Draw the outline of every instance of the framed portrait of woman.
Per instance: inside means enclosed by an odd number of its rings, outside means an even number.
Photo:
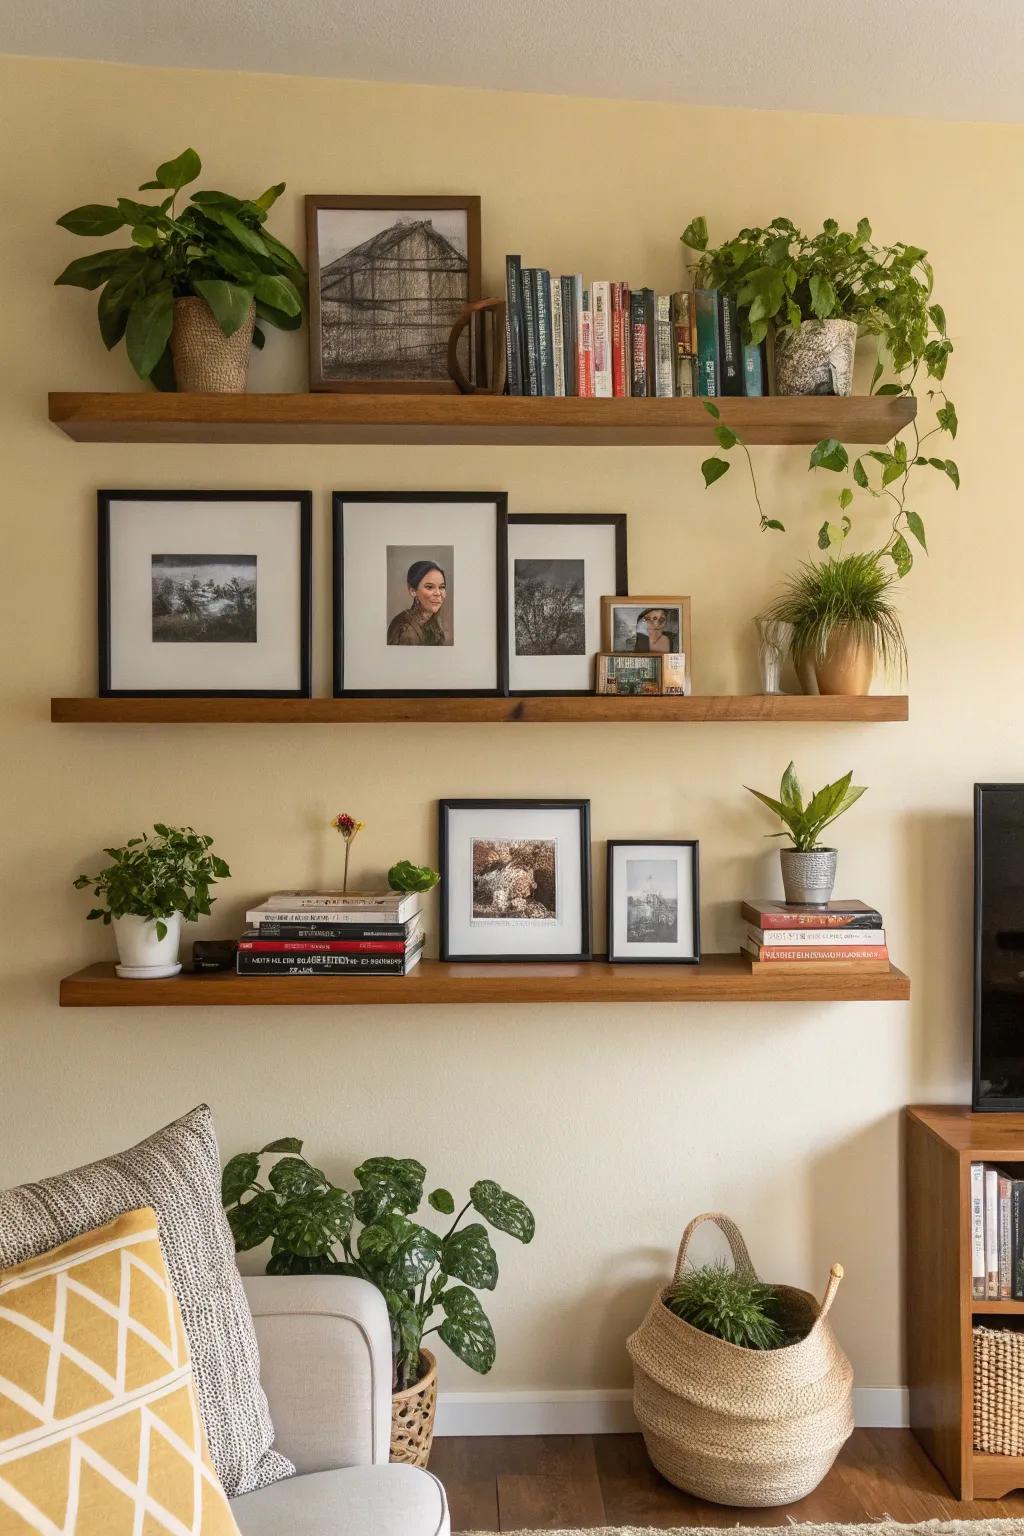
[[[690,618],[690,598],[685,596],[653,597],[624,596],[603,596],[602,601],[602,651],[608,653],[651,654],[684,653],[689,659],[691,651]]]
[[[334,697],[487,696],[507,693],[507,495],[503,492],[334,492],[333,503]]]

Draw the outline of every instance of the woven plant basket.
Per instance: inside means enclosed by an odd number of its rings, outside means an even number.
[[[416,1385],[392,1394],[392,1419],[390,1460],[425,1468],[428,1463],[433,1437],[437,1395],[437,1369],[435,1357],[425,1349],[421,1349],[421,1360],[427,1366]]]
[[[251,305],[247,318],[232,335],[226,336],[205,300],[197,296],[175,299],[170,342],[178,391],[190,393],[241,393],[246,391],[255,319],[255,304]]]
[[[973,1447],[975,1451],[1012,1456],[1024,1456],[1024,1335],[1010,1330],[975,1327],[972,1331],[973,1353]]]
[[[783,1328],[803,1335],[797,1342],[773,1351],[740,1348],[697,1329],[672,1313],[664,1303],[670,1288],[658,1291],[645,1318],[627,1344],[634,1368],[634,1407],[652,1463],[674,1485],[701,1498],[727,1505],[774,1506],[798,1500],[815,1488],[828,1471],[853,1428],[851,1368],[826,1319],[842,1276],[842,1266],[834,1265],[821,1306],[803,1290],[778,1285]],[[757,1278],[743,1239],[733,1221],[717,1212],[696,1217],[683,1232],[673,1279],[681,1276],[692,1233],[703,1221],[715,1222],[727,1238],[737,1273]]]

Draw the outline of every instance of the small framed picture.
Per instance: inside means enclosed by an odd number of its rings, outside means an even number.
[[[567,694],[590,693],[593,685],[593,657],[601,646],[601,594],[627,592],[626,514],[584,514],[580,515],[518,514],[509,517],[508,537],[509,649],[509,692]]]
[[[456,392],[446,364],[449,335],[466,303],[481,298],[480,197],[447,196],[420,197],[310,195],[306,199],[307,261],[309,280],[310,388],[315,391],[384,392]],[[471,376],[468,326],[461,341],[463,374]]]
[[[214,491],[134,490],[98,492],[98,565],[99,691],[101,697],[309,697],[311,692],[311,493],[304,491]]]
[[[690,627],[690,597],[629,597],[606,596],[602,598],[602,651],[624,653],[685,653],[687,674],[691,672],[692,646]]]
[[[652,841],[609,841],[607,847],[607,949],[609,962],[696,963],[700,961],[699,888],[699,842],[692,840],[656,840]]]
[[[335,492],[333,500],[334,696],[416,696],[501,695],[507,691],[507,495],[503,492]]]
[[[662,693],[663,659],[660,655],[613,654],[602,653],[597,658],[596,693],[632,697],[658,695]]]
[[[590,804],[587,800],[444,800],[439,803],[439,866],[441,874],[441,958],[450,961],[582,960],[591,958]]]

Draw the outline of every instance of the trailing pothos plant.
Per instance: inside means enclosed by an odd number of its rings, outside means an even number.
[[[93,893],[103,904],[91,909],[86,917],[109,925],[113,919],[131,915],[155,921],[157,939],[163,940],[167,932],[165,919],[177,912],[191,923],[210,913],[212,904],[211,887],[231,875],[227,863],[211,851],[213,837],[197,833],[192,827],[175,828],[159,823],[154,825],[154,838],[144,833],[119,848],[109,847],[102,850],[113,862],[95,875],[81,874],[73,882],[75,889],[93,888]]]
[[[176,206],[180,192],[197,178],[202,168],[199,155],[191,147],[158,167],[153,178],[138,188],[167,193],[153,204],[119,197],[114,204],[86,204],[59,217],[57,224],[78,236],[103,237],[127,227],[131,244],[102,250],[72,261],[54,283],[101,290],[97,306],[100,332],[109,351],[124,339],[129,359],[139,378],[150,379],[162,391],[176,388],[170,343],[175,298],[194,296],[205,299],[226,337],[243,326],[255,301],[257,323],[252,340],[258,349],[265,344],[259,321],[287,331],[301,327],[306,278],[300,260],[264,227],[269,210],[285,188],[283,181],[250,200],[214,190],[194,191],[184,209]]]
[[[879,353],[868,392],[917,398],[919,386],[931,380],[923,395],[934,415],[923,430],[916,417],[885,447],[852,458],[845,444],[834,438],[822,439],[810,450],[809,467],[849,477],[837,494],[838,511],[818,528],[819,549],[842,545],[852,529],[850,510],[858,492],[884,507],[889,517],[889,533],[877,553],[891,559],[899,576],[907,575],[914,563],[910,539],[927,552],[926,524],[913,503],[918,481],[915,470],[931,469],[960,487],[958,464],[940,452],[926,451],[926,445],[942,433],[955,440],[958,428],[957,412],[944,387],[947,364],[953,350],[943,307],[932,301],[934,274],[924,249],[903,243],[881,247],[873,244],[870,222],[861,218],[854,232],[842,231],[835,220],[826,220],[820,234],[806,238],[789,219],[776,218],[765,228],[745,229],[718,248],[709,248],[706,220],[693,219],[681,239],[701,255],[695,270],[699,285],[721,288],[736,300],[745,342],[761,343],[773,326],[795,330],[808,321],[842,318],[856,322],[859,334],[878,337]],[[762,530],[784,531],[784,523],[764,512],[748,447],[714,402],[705,401],[719,447],[727,452],[739,446],[746,455]],[[706,488],[728,473],[730,462],[716,455],[701,464]]]
[[[471,1208],[492,1227],[528,1244],[535,1234],[534,1216],[523,1202],[490,1180],[478,1181],[448,1229],[440,1234],[412,1219],[424,1197],[425,1166],[415,1160],[372,1156],[353,1170],[359,1188],[351,1193],[336,1186],[302,1155],[303,1141],[283,1136],[255,1152],[237,1154],[223,1169],[222,1197],[238,1252],[272,1241],[267,1274],[332,1274],[360,1276],[378,1287],[387,1303],[392,1333],[394,1391],[413,1385],[420,1377],[422,1340],[433,1331],[472,1369],[484,1375],[493,1367],[496,1351],[493,1329],[474,1291],[495,1289],[499,1263],[484,1224],[459,1225]],[[445,1217],[455,1214],[455,1201],[448,1189],[436,1188],[427,1197],[428,1206]],[[275,1157],[263,1184],[259,1176],[263,1157]],[[438,1308],[444,1314],[439,1324],[427,1326]]]

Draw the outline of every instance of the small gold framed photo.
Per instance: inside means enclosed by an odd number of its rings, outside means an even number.
[[[632,697],[661,695],[662,687],[662,657],[650,654],[614,654],[602,653],[597,656],[596,693]]]
[[[683,652],[687,659],[687,672],[692,653],[690,597],[681,596],[659,597],[630,596],[602,596],[602,651],[606,653],[665,654]]]

